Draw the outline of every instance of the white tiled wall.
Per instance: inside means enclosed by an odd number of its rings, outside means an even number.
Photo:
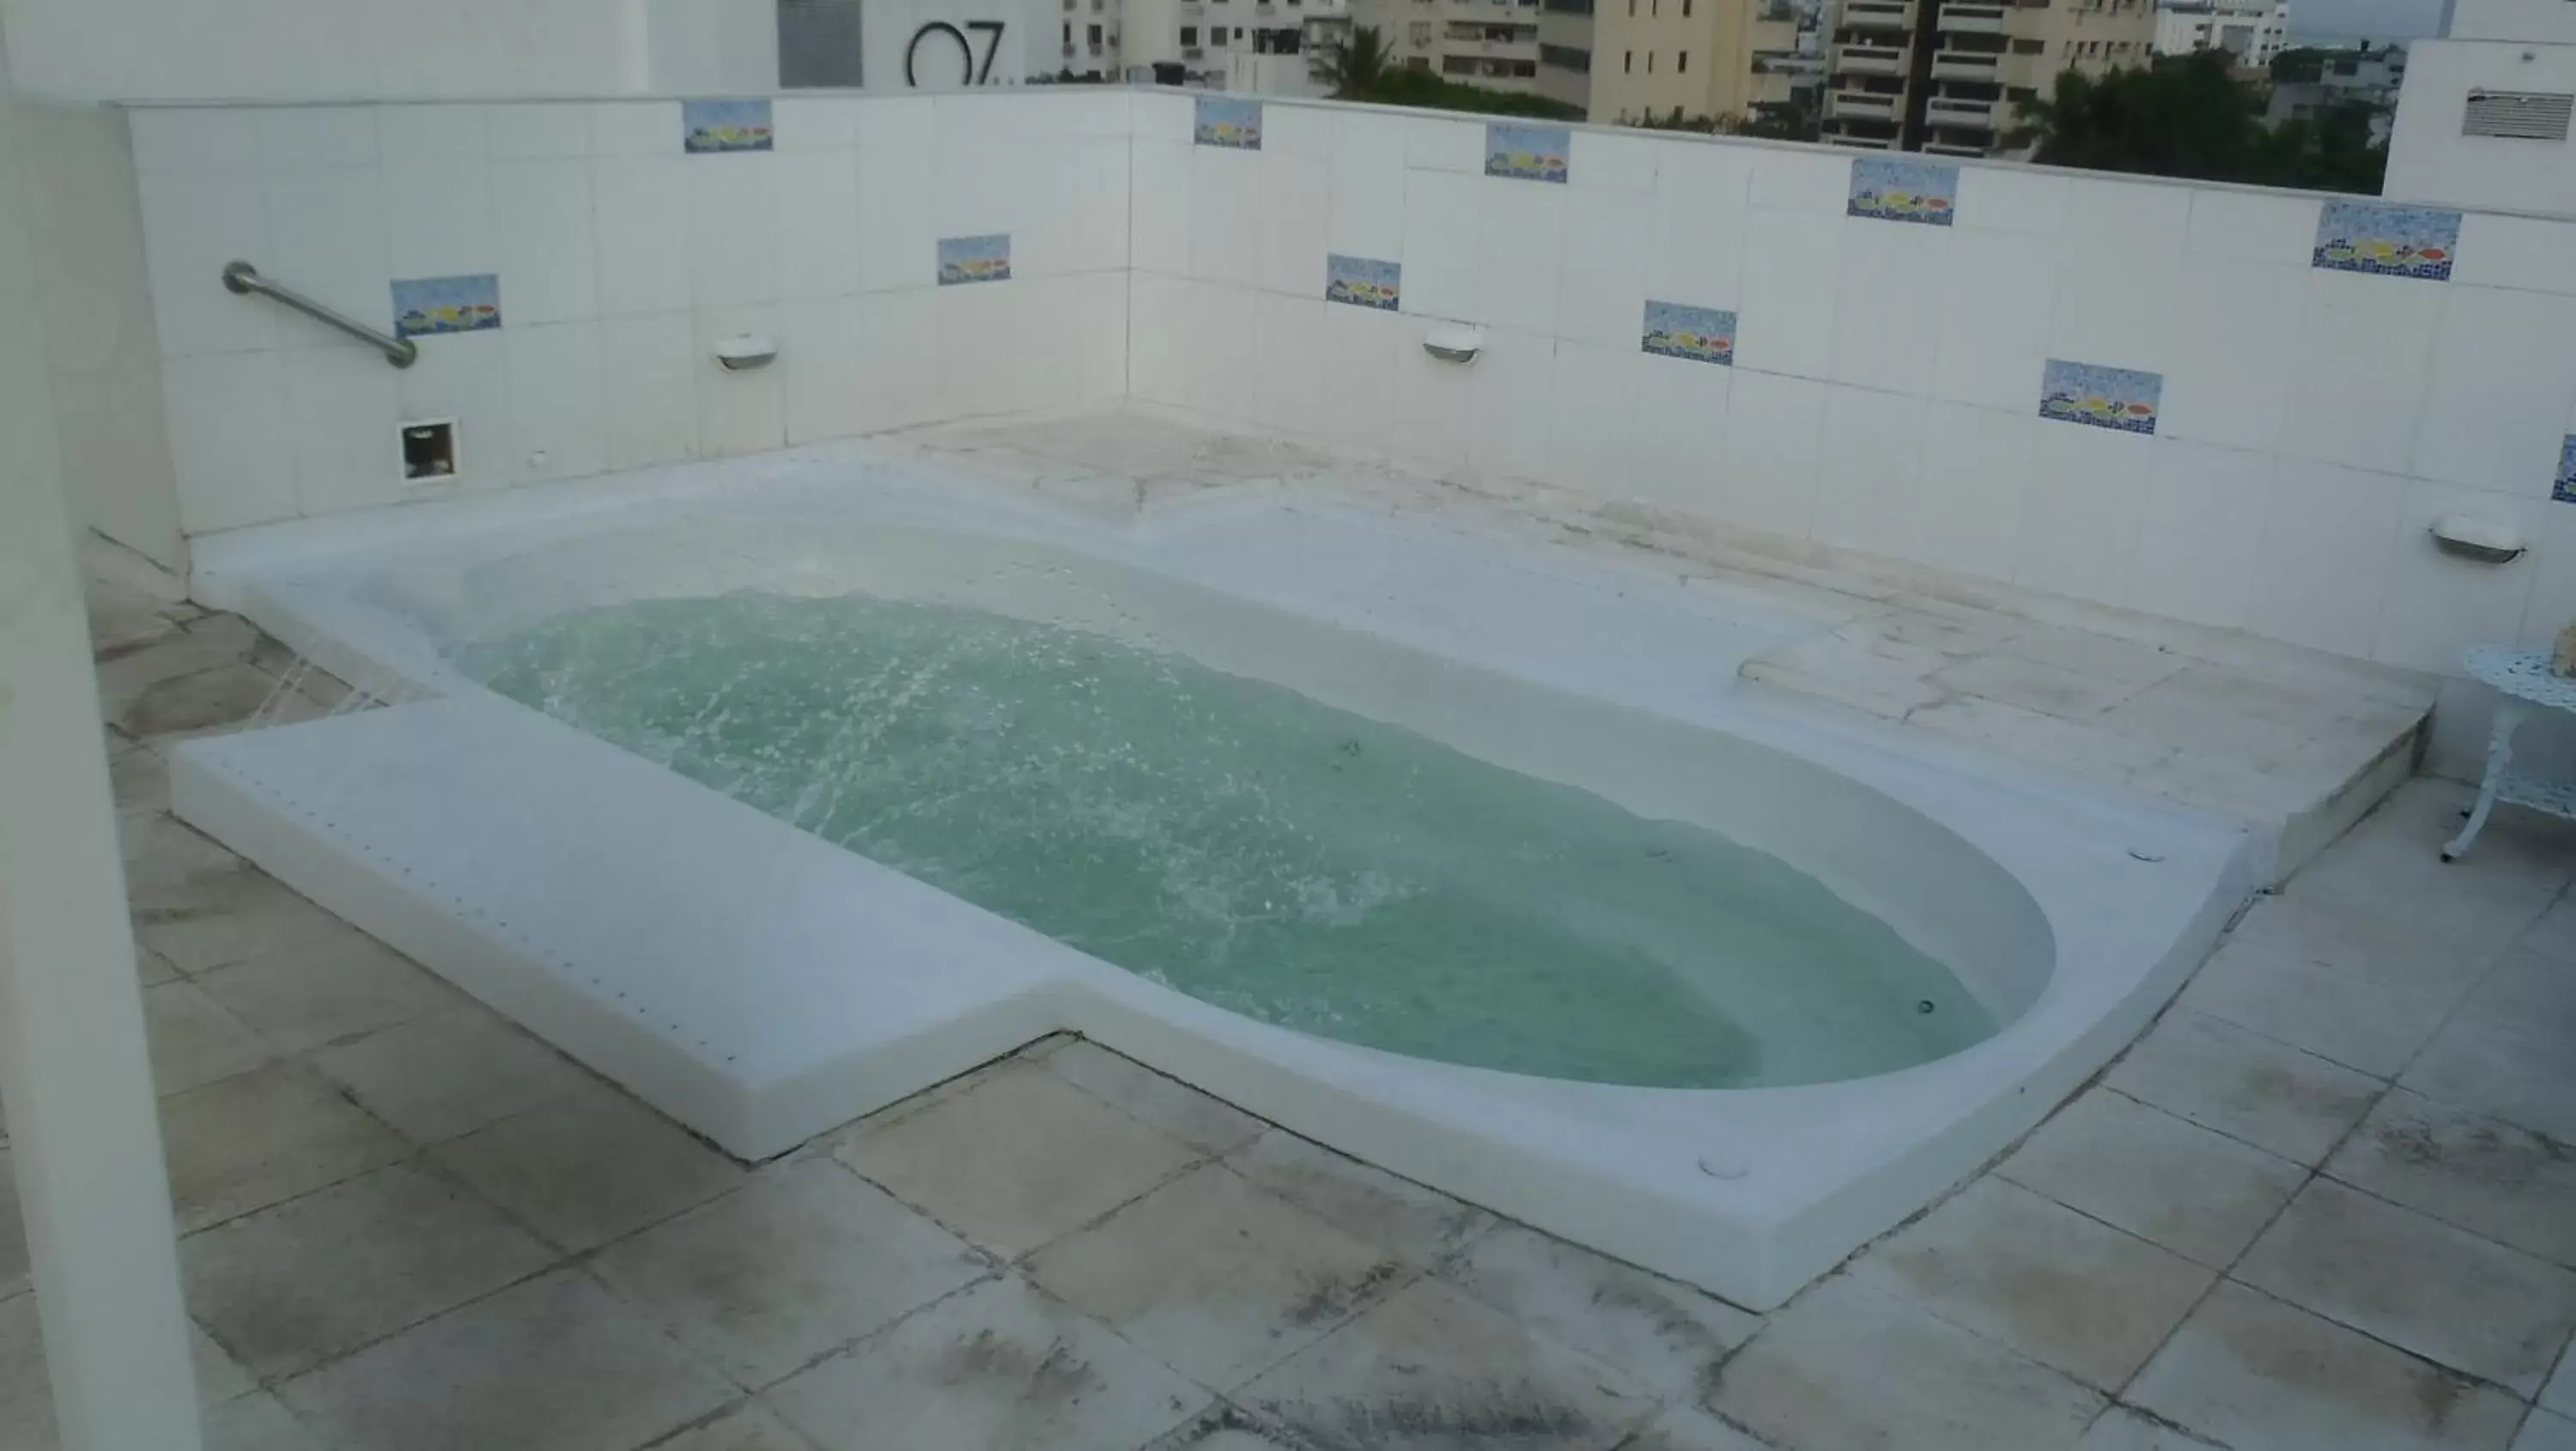
[[[2318,197],[1972,164],[1962,170],[1955,226],[1927,227],[1845,216],[1850,157],[1818,149],[1576,130],[1568,184],[1482,177],[1474,123],[1271,100],[1261,152],[1191,148],[1186,97],[1138,94],[1132,214],[1134,394],[1265,426],[1330,435],[1425,465],[1501,471],[1706,514],[1734,524],[2422,669],[2448,669],[2471,640],[2549,635],[2576,613],[2576,507],[2549,500],[2560,442],[2576,425],[2576,223],[2471,214],[2447,283],[2312,269]],[[2162,373],[2158,431],[2150,438],[2039,419],[2040,369],[2050,356]],[[1733,368],[1649,357],[1637,349],[1646,298],[1737,311]],[[1318,303],[1324,250],[1401,263],[1402,316]],[[2520,526],[2535,549],[2506,566],[2468,564],[2436,552],[2425,529],[2441,513],[2471,513]],[[1418,343],[1440,319],[1482,325],[1486,351],[1470,371],[1429,360]],[[1244,195],[1260,213],[1258,266],[1236,256]],[[1321,378],[1322,408],[1280,407],[1290,379]],[[1207,375],[1258,351],[1263,385]]]
[[[956,415],[1064,406],[1126,391],[1129,95],[1094,90],[946,100],[809,96],[777,100],[775,152],[687,156],[677,101],[138,109],[130,117],[181,510],[191,533],[415,497],[772,448]],[[421,338],[419,363],[399,373],[356,344],[268,302],[223,291],[217,272],[237,257],[359,319],[390,327],[392,279],[497,273],[502,301],[498,331]],[[1014,236],[1010,282],[937,288],[936,238],[986,231]],[[456,418],[462,467],[457,480],[413,486],[400,479],[398,429],[406,419]],[[727,373],[712,361],[714,344],[740,331],[779,338],[779,362],[760,372]]]

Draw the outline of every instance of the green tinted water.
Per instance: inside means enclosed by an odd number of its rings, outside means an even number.
[[[936,604],[739,594],[580,611],[457,654],[460,666],[495,689],[845,847],[1156,981],[1264,1022],[1431,1059],[1561,1078],[1674,1088],[1817,1082],[1889,1070],[1944,1055],[1987,1037],[1994,1023],[1948,971],[1781,861],[1690,826],[1641,818],[1592,795],[1483,764],[1425,737],[1101,635]]]

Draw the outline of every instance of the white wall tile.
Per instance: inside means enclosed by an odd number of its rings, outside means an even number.
[[[2443,304],[2412,472],[2423,477],[2544,498],[2550,494],[2571,408],[2576,408],[2576,298],[2453,284],[2442,287]]]
[[[2441,552],[2430,535],[2431,525],[2445,515],[2460,514],[2513,526],[2526,541],[2539,539],[2551,504],[2544,497],[2417,481],[2405,491],[2396,516],[2387,589],[2370,655],[2383,663],[2432,672],[2458,673],[2460,653],[2469,645],[2516,639],[2541,566],[2531,554],[2502,565],[2474,562]]]
[[[1075,365],[1081,350],[1084,315],[1079,278],[1070,276],[1020,277],[1016,273],[1007,288],[1014,293],[1009,345],[995,354],[990,365],[1012,371],[1011,408],[1023,410],[1061,409],[1081,400]]]
[[[1831,376],[1837,381],[1864,388],[1915,395],[1929,394],[1940,344],[1954,238],[1949,228],[1885,222],[1847,228],[1842,238],[1832,324]]]
[[[1642,333],[1644,259],[1655,205],[1651,195],[1606,190],[1587,194],[1564,210],[1564,239],[1557,276],[1556,331],[1559,337],[1634,349]]]
[[[595,102],[587,106],[591,152],[601,156],[644,156],[678,158],[683,152],[681,108],[676,100]]]
[[[2173,335],[2176,306],[2181,285],[2181,257],[2178,242],[2153,248],[2066,247],[2067,264],[2058,271],[2048,336],[2048,355],[2066,360],[2162,372]],[[2120,189],[2163,195],[2165,188],[2136,187]],[[2086,187],[2079,186],[2075,196],[2080,204],[2086,196]]]
[[[1332,211],[1328,251],[1392,261],[1400,257],[1405,230],[1406,197],[1405,136],[1403,118],[1363,112],[1346,112],[1336,116],[1332,165]],[[1322,286],[1319,262],[1317,288]]]
[[[2408,483],[2399,476],[2286,458],[2277,464],[2262,528],[2264,567],[2247,610],[2246,627],[2265,636],[2348,655],[2365,657],[2375,640],[2393,550],[2396,520]]]
[[[1329,159],[1332,153],[1334,108],[1328,105],[1290,104],[1275,99],[1264,102],[1263,151],[1265,156],[1285,155]]]
[[[1812,522],[1826,386],[1812,380],[1737,369],[1731,379],[1723,464],[1718,476],[1716,516],[1738,526],[1792,538],[1805,538]]]
[[[1402,306],[1407,313],[1457,319],[1477,319],[1480,300],[1478,274],[1483,178],[1456,172],[1417,169],[1408,173],[1402,252]]]
[[[1474,426],[1475,369],[1435,360],[1423,351],[1423,344],[1434,330],[1444,326],[1443,320],[1419,317],[1402,318],[1403,341],[1394,358],[1396,389],[1394,417],[1401,420],[1392,440],[1393,451],[1407,463],[1436,470],[1461,469],[1467,464],[1469,438]]]
[[[961,418],[1006,413],[1017,409],[1017,375],[1009,359],[1020,311],[1016,284],[945,286],[933,293],[938,342],[941,417]]]
[[[1651,242],[1644,258],[1644,291],[1647,298],[1699,306],[1737,308],[1742,294],[1744,243],[1754,153],[1749,148],[1675,145],[1660,159]]]
[[[600,312],[590,165],[586,160],[495,161],[491,172],[498,235],[497,264],[505,304],[504,323],[508,327],[592,318]]]
[[[508,385],[514,472],[521,479],[571,478],[600,473],[606,466],[606,420],[600,328],[593,320],[520,327],[514,324],[502,330]]]
[[[1819,543],[1895,558],[1910,558],[1917,552],[1921,525],[1919,480],[1930,412],[1927,399],[1836,384],[1828,387],[1810,537]]]
[[[279,355],[287,400],[286,421],[292,446],[297,511],[305,516],[386,502],[404,494],[398,376],[373,350],[349,342],[286,349]]]
[[[1265,152],[1261,153],[1258,184],[1257,261],[1254,282],[1264,290],[1315,300],[1320,298],[1329,226],[1329,163],[1321,156]]]
[[[1224,419],[1249,423],[1256,411],[1254,395],[1261,372],[1259,324],[1251,288],[1227,285],[1205,285],[1197,292],[1189,321],[1190,367],[1187,401],[1191,408]]]
[[[1190,268],[1191,224],[1190,187],[1194,147],[1186,143],[1138,141],[1134,144],[1131,160],[1132,189],[1129,201],[1130,258],[1136,269],[1185,276]],[[1312,267],[1313,287],[1320,292],[1321,259]]]
[[[264,181],[271,243],[265,253],[250,259],[296,289],[365,321],[389,323],[391,263],[377,171],[372,166],[323,170],[303,169],[269,173]],[[278,338],[292,346],[321,340],[319,325],[279,315]]]
[[[2183,278],[2166,366],[2158,422],[2159,435],[2268,451],[2277,443],[2294,363],[2307,267],[2226,259],[2194,260]]]
[[[1752,206],[1842,216],[1845,212],[1849,196],[1851,156],[1830,148],[1754,147],[1750,195]]]
[[[863,431],[910,426],[940,417],[940,374],[936,362],[941,347],[937,288],[865,293],[859,301],[859,352],[858,377],[862,406],[860,422]]]
[[[1482,175],[1486,151],[1486,126],[1482,122],[1450,119],[1442,117],[1403,117],[1404,136],[1407,167]]]
[[[2535,578],[2521,625],[2514,637],[2528,641],[2553,640],[2557,632],[2576,619],[2576,505],[2555,502],[2543,512],[2542,525],[2533,538]]]
[[[697,451],[700,457],[730,456],[780,448],[784,443],[784,373],[794,365],[782,357],[780,364],[759,370],[728,371],[714,361],[714,350],[724,339],[743,334],[779,336],[782,310],[774,303],[712,308],[700,307],[693,312],[691,365],[697,423]]]
[[[1326,422],[1331,435],[1340,445],[1378,456],[1388,452],[1401,435],[1395,410],[1398,351],[1402,343],[1405,321],[1396,314],[1356,306],[1329,304],[1325,308],[1326,388]]]
[[[375,108],[380,159],[389,168],[406,168],[424,163],[434,164],[486,159],[489,153],[489,134],[485,105],[440,103],[436,104],[392,104]]]
[[[775,222],[778,212],[776,155],[751,153],[704,156],[684,160],[682,174],[688,214],[691,300],[696,309],[775,303],[782,294],[781,248]]]
[[[2144,181],[2117,181],[2086,176],[2072,178],[2062,236],[2068,248],[2078,256],[2097,257],[2106,253],[2139,252],[2171,257],[2183,250],[2194,189],[2186,185]]]
[[[2364,468],[2399,471],[2410,457],[2421,411],[2444,284],[2312,269],[2302,281],[2298,348],[2292,360],[2280,447],[2285,455]]]
[[[2244,624],[2263,565],[2261,532],[2268,505],[2274,460],[2266,452],[2161,438],[2154,445],[2125,606],[2131,609],[2212,626],[2237,627]]]
[[[169,172],[150,173],[139,180],[149,282],[158,336],[164,356],[185,356],[275,347],[279,309],[266,299],[233,295],[219,282],[221,269],[232,260],[258,261],[274,255],[264,197],[255,179],[246,174]]]
[[[176,357],[165,361],[163,383],[182,519],[191,534],[294,517],[298,503],[290,419],[279,353]]]
[[[1546,464],[1550,425],[1549,394],[1553,384],[1553,339],[1541,335],[1488,330],[1485,334],[1484,347],[1471,371],[1474,395],[1468,444],[1468,466],[1482,475],[1539,478]]]
[[[2454,283],[2528,289],[2576,295],[2576,269],[2567,264],[2576,253],[2576,220],[2550,220],[2470,211],[2463,216],[2458,251],[2451,279]]]
[[[782,153],[851,149],[855,147],[861,99],[854,96],[779,96],[773,103],[774,146]]]
[[[2069,423],[2046,421],[2030,435],[2028,475],[2016,545],[2015,584],[2081,599],[2114,604],[2126,595],[2153,450],[2151,438]]]
[[[2302,267],[2310,262],[2321,203],[2313,196],[2287,196],[2271,193],[2203,188],[2190,191],[2190,211],[2185,247],[2193,256]]]
[[[2070,178],[2007,165],[1970,165],[1961,167],[1954,227],[1961,230],[2018,232],[2056,238],[2064,233],[2072,186]]]
[[[1565,214],[1569,204],[1570,187],[1493,177],[1482,180],[1478,226],[1476,280],[1478,303],[1471,315],[1494,327],[1553,334],[1557,328],[1556,308]],[[1590,196],[1577,196],[1575,202],[1589,205]]]
[[[139,174],[172,173],[195,175],[218,171],[249,171],[261,165],[255,113],[243,108],[142,106],[130,112],[129,125],[135,166]]]
[[[493,220],[490,165],[478,152],[467,158],[388,162],[381,174],[384,193],[384,224],[389,266],[394,279],[432,278],[498,272],[499,249]]]
[[[805,298],[782,308],[781,358],[787,365],[782,382],[782,409],[786,441],[792,446],[863,432],[867,420],[861,381],[865,300],[858,294]]]
[[[937,237],[986,235],[1008,230],[1011,207],[1010,166],[1012,147],[1006,143],[953,141],[943,131],[930,184]],[[921,199],[917,194],[909,203],[918,207]]]
[[[936,147],[937,131],[934,98],[926,95],[862,96],[854,122],[854,140],[865,161],[901,156],[929,157]]]
[[[446,487],[477,489],[510,483],[517,475],[513,458],[503,329],[420,339],[417,361],[398,375],[399,402],[404,420],[454,419],[457,473]],[[507,295],[503,297],[506,327]]]
[[[1131,99],[1131,121],[1136,139],[1188,144],[1193,136],[1195,124],[1194,97],[1174,94],[1138,92]]]
[[[1595,130],[1575,130],[1571,135],[1568,163],[1569,185],[1577,191],[1618,190],[1649,193],[1656,187],[1659,158],[1664,151],[1684,143],[1672,139],[1642,136],[1626,136]]]
[[[1546,401],[1548,434],[1543,468],[1546,481],[1599,498],[1615,499],[1635,496],[1631,475],[1635,460],[1635,377],[1642,354],[1635,350],[1583,343],[1557,343],[1552,378]]]
[[[690,226],[684,185],[686,161],[676,157],[602,159],[593,170],[594,237],[597,274],[596,285],[601,311],[610,315],[684,310],[690,302]]]
[[[859,252],[864,288],[871,291],[931,287],[936,281],[937,216],[928,201],[934,183],[936,159],[927,148],[910,152],[877,144],[898,128],[874,128],[863,118],[858,163],[858,198]]]
[[[690,315],[684,312],[666,311],[609,317],[599,325],[606,457],[612,468],[627,469],[688,459],[696,449],[695,348]]]
[[[775,156],[779,295],[790,301],[841,296],[861,291],[864,279],[858,212],[857,168],[850,150],[823,149],[779,154]]]
[[[1200,280],[1252,287],[1261,270],[1260,154],[1216,147],[1193,147],[1190,182],[1190,274]]]
[[[1024,143],[1015,149],[1019,171],[1011,223],[1015,274],[1044,275],[1122,269],[1128,265],[1127,148],[1123,141],[1079,139],[1059,142]]]
[[[2036,411],[2057,275],[2064,253],[2053,238],[2032,234],[1958,231],[1942,296],[1942,312],[1930,392],[1934,397],[2015,412]]]
[[[546,102],[519,104],[497,104],[486,107],[487,155],[495,160],[557,159],[587,156],[593,152],[590,106],[577,102]]]
[[[967,91],[943,93],[930,98],[936,141],[943,152],[955,147],[1006,146],[1018,137],[1012,98]]]
[[[250,113],[257,135],[260,166],[268,172],[373,166],[378,163],[378,135],[373,113],[369,108],[350,106],[289,106],[260,108]]]
[[[1155,273],[1136,273],[1131,282],[1128,350],[1130,393],[1138,399],[1170,405],[1186,405],[1190,373],[1190,315],[1200,284]]]
[[[1844,232],[1842,217],[1757,209],[1748,218],[1736,355],[1738,367],[1822,379],[1830,373],[1840,243]]]
[[[1260,341],[1254,414],[1262,426],[1290,434],[1316,432],[1324,417],[1327,309],[1334,306],[1315,296],[1263,291],[1254,295],[1254,326]]]
[[[1719,481],[1725,458],[1733,370],[1727,367],[1637,353],[1628,377],[1637,394],[1632,418],[1636,436],[1630,482],[1631,496],[1654,505],[1711,517],[1719,513]]]
[[[1022,109],[1023,139],[1060,140],[1070,138],[1127,138],[1131,128],[1130,91],[1076,86],[1053,90],[1032,89],[1021,92],[1016,99]]]
[[[1919,476],[1920,503],[1917,514],[1914,558],[1927,566],[1983,579],[2010,580],[2019,558],[2019,531],[2035,436],[2044,424],[2031,412],[1992,409],[1936,400],[1928,404]]]

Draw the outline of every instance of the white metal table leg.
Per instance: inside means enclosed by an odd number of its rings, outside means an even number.
[[[2509,696],[2498,702],[2493,722],[2484,775],[2475,805],[2462,832],[2442,849],[2444,861],[2456,861],[2467,851],[2488,820],[2502,779],[2510,763],[2512,736],[2529,716],[2530,707]]]

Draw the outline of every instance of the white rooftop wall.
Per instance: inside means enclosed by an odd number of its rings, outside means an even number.
[[[2456,39],[2419,42],[2412,47],[2390,143],[2383,193],[2392,198],[2473,207],[2576,214],[2576,142],[2462,135],[2464,111],[2470,93],[2481,90],[2576,94],[2576,44]],[[2566,0],[2545,0],[2575,23],[2576,5]]]

